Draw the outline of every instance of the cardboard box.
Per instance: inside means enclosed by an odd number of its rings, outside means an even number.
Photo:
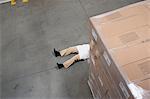
[[[127,17],[131,17],[129,16],[140,14],[145,12],[145,10],[146,12],[148,8],[145,7],[146,4],[143,5],[142,3],[138,4],[141,6],[137,6],[137,4],[135,5],[130,5],[121,9],[120,9],[113,11],[110,12],[102,15],[96,16],[96,18],[102,18],[98,21],[100,24],[113,21],[122,19]]]
[[[150,78],[145,80],[144,80],[137,84],[139,86],[144,89],[144,90],[149,91],[150,94]]]
[[[127,47],[123,48],[120,48],[113,50],[110,51],[111,54],[113,59],[114,59],[115,63],[120,67],[126,65],[140,60],[145,59],[149,57],[150,57],[150,42],[145,42],[147,43],[141,43],[134,46]]]
[[[148,59],[144,59],[130,64],[126,65],[122,67],[121,66],[122,70],[127,77],[127,79],[129,79],[131,81],[142,80],[143,79],[150,78],[150,58],[146,58]]]
[[[94,17],[93,17],[90,19],[94,28],[95,28],[98,34],[101,38],[107,47],[109,49],[116,48],[127,45],[134,45],[138,43],[142,42],[148,39],[150,39],[150,26],[149,28],[150,20],[150,10],[148,7],[148,5],[144,4],[143,5],[139,4],[140,5],[126,7],[115,11],[114,12],[106,13],[106,14]]]
[[[109,47],[107,48],[113,49],[113,48],[115,49],[123,47],[134,46],[134,45],[142,43],[146,41],[146,40],[150,40],[150,27],[146,25],[129,31],[127,32],[114,35],[113,35],[110,37],[106,37],[105,41],[107,46]]]
[[[95,86],[100,86],[100,88],[104,90],[96,89],[102,94],[103,94],[108,91],[108,93],[103,97],[109,98],[130,99],[134,99],[133,95],[128,87],[129,82],[135,82],[133,83],[141,82],[137,84],[149,90],[149,80],[145,80],[150,78],[150,1],[145,1],[135,4],[113,11],[97,16],[90,18],[90,21],[92,26],[92,30],[90,36],[90,40],[94,41],[95,45],[91,51],[91,67],[95,67],[95,70],[89,71],[91,72],[95,72],[92,74],[96,74],[95,79],[92,80],[98,84]],[[105,91],[104,93],[99,91]]]
[[[89,78],[88,83],[88,84],[91,90],[92,94],[94,98],[95,99],[96,99],[96,94],[97,94],[96,90],[95,85],[94,86],[92,82]]]
[[[98,80],[97,76],[96,76],[91,72],[90,72],[89,77],[89,79],[88,83],[92,91],[92,93],[95,99],[100,99],[103,95],[103,93],[98,85],[97,78]]]

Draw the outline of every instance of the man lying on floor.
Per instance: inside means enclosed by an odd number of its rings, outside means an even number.
[[[56,57],[59,56],[65,56],[73,53],[74,55],[75,53],[77,54],[70,59],[66,61],[62,64],[61,63],[57,63],[58,68],[61,69],[62,67],[67,68],[69,67],[74,63],[81,60],[85,60],[89,58],[90,45],[88,44],[82,44],[84,45],[79,45],[67,48],[63,50],[59,51],[55,50],[55,47],[54,49],[54,53]]]
[[[59,51],[58,51],[54,49],[54,53],[56,57],[59,56],[66,56],[70,54],[77,54],[70,59],[64,62],[63,64],[57,63],[58,68],[61,69],[63,67],[68,68],[69,67],[74,63],[81,60],[85,60],[89,58],[90,45],[88,44],[82,44],[84,45],[79,45],[67,48],[63,50]]]

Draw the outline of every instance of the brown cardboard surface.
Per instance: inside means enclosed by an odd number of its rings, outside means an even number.
[[[140,6],[135,6],[123,8],[117,10],[103,17],[102,16],[100,20],[97,16],[99,22],[102,23],[110,22],[111,21],[118,20],[128,17],[139,14],[141,14],[147,11],[148,9],[148,8],[144,6],[148,6],[146,5],[138,5]]]
[[[143,26],[139,28],[134,29],[125,33],[123,33],[109,37],[106,39],[105,40],[106,43],[109,49],[113,48],[117,49],[116,48],[124,46],[133,46],[137,44],[142,43],[142,42],[147,40],[150,39],[150,27],[146,25],[144,26]]]
[[[141,40],[147,39],[148,36],[150,39],[150,31],[149,33],[150,28],[149,23],[150,25],[150,9],[147,4],[142,4],[144,5],[139,5],[131,7],[128,7],[122,8],[109,14],[105,16],[101,15],[98,17],[92,17],[91,20],[92,24],[100,36],[102,38],[106,45],[109,49],[114,48],[121,46],[123,46],[127,44],[133,43],[133,44],[141,42]],[[104,17],[101,17],[102,16]],[[145,37],[147,38],[144,38]]]
[[[94,28],[95,26],[98,31],[99,29],[101,33],[102,32],[105,37],[106,37],[118,34],[118,33],[122,33],[132,30],[132,29],[140,27],[144,25],[148,25],[149,19],[149,13],[150,13],[148,8],[142,5],[141,6],[137,6],[119,10],[119,11],[112,13],[109,14],[109,15],[102,17],[98,17],[94,18],[96,17],[91,18],[92,24],[93,22]],[[104,20],[105,18],[105,22],[102,22],[102,20]]]
[[[142,43],[134,46],[123,48],[118,49],[111,51],[111,53],[114,59],[116,64],[119,66],[121,66],[129,64],[140,60],[143,59],[150,57],[150,42],[145,42],[147,43]]]
[[[146,19],[148,19],[146,14],[140,14],[142,15],[137,15],[130,17],[120,20],[116,21],[108,22],[105,24],[105,23],[100,25],[101,27],[101,31],[102,31],[104,36],[107,37],[112,37],[110,36],[114,35],[127,32],[133,29],[138,28],[145,25],[148,25],[148,20]]]
[[[139,79],[150,78],[150,58],[146,58],[148,59],[144,59],[130,64],[126,65],[122,67],[121,67],[123,71],[127,76],[130,81],[133,81]]]
[[[137,85],[146,90],[150,90],[150,78],[148,79],[147,79],[143,81],[138,84]]]

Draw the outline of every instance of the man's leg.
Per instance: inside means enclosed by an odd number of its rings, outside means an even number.
[[[54,53],[56,57],[59,56],[64,56],[68,55],[72,53],[77,53],[78,51],[76,47],[70,47],[63,50],[59,51],[56,51],[54,48]]]
[[[68,48],[67,48],[63,50],[60,51],[60,55],[62,56],[66,56],[73,53],[77,53],[78,51],[76,47],[70,47]]]
[[[64,67],[67,68],[69,67],[74,63],[80,60],[80,58],[79,54],[76,55],[72,57],[72,58],[68,60],[63,63]]]
[[[70,59],[66,61],[62,64],[59,64],[57,63],[59,69],[63,67],[68,68],[69,67],[74,63],[80,60],[80,57],[78,53],[77,55],[76,55]]]

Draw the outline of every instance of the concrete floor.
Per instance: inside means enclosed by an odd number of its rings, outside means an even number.
[[[20,2],[15,6],[11,7],[9,3],[4,4],[0,5],[0,24],[2,32],[1,38],[2,46],[2,75],[0,75],[2,78],[2,99],[92,99],[91,93],[87,83],[88,77],[88,70],[89,64],[85,61],[75,64],[68,69],[64,69],[58,70],[55,67],[57,62],[62,62],[71,57],[73,55],[62,58],[55,58],[52,53],[53,48],[61,49],[78,44],[87,43],[88,41],[88,33],[90,32],[88,20],[88,17],[106,12],[129,4],[140,1],[141,0],[30,0],[29,4],[23,4]]]

